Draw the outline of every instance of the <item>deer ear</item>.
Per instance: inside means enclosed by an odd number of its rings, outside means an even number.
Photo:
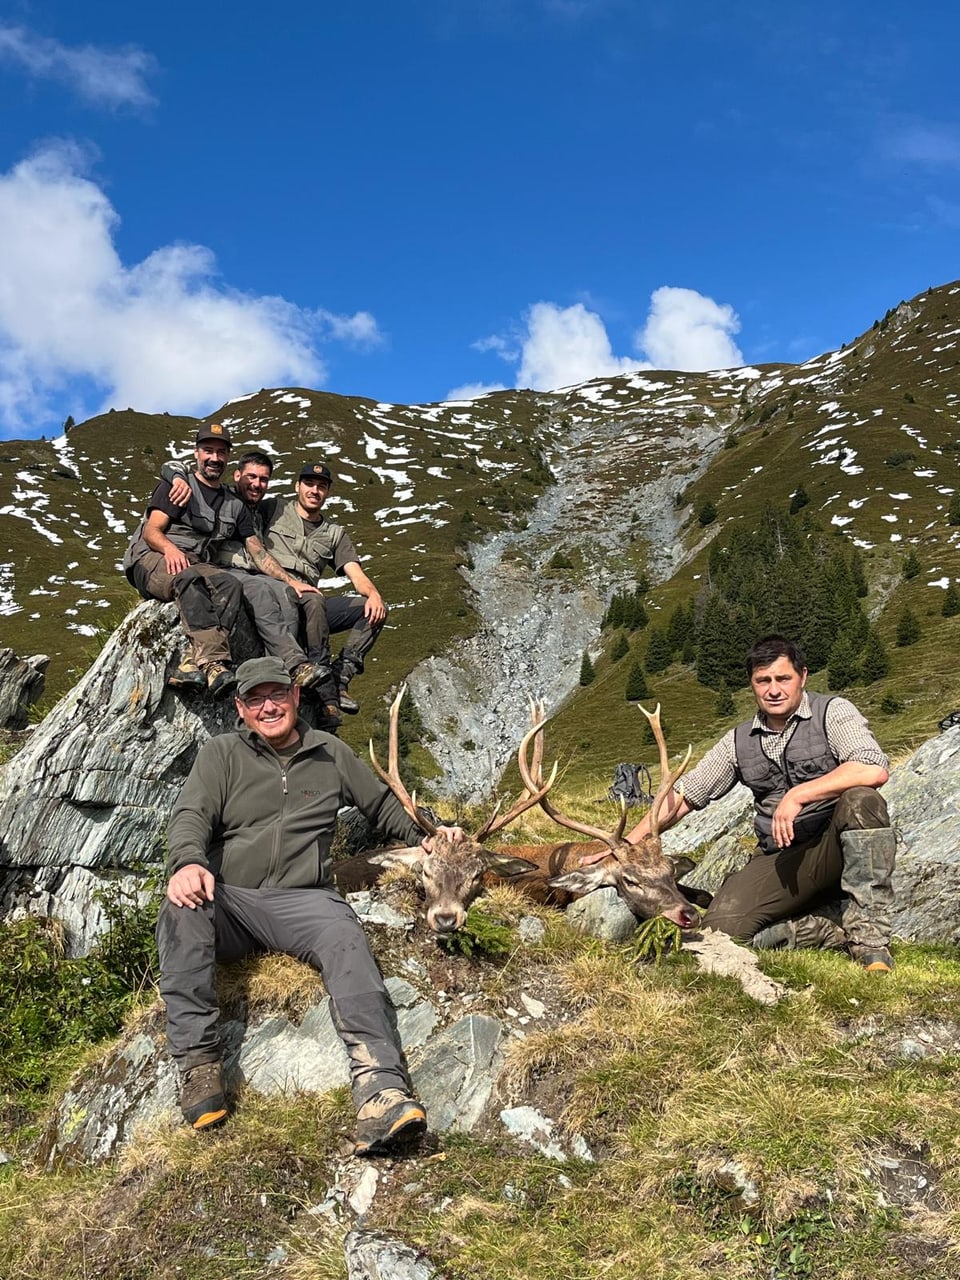
[[[371,864],[386,868],[393,866],[402,865],[414,871],[421,866],[424,856],[424,851],[421,847],[415,846],[408,848],[401,848],[388,850],[372,856],[368,859]]]
[[[498,875],[506,877],[513,877],[540,870],[537,863],[524,858],[484,852],[484,868]]]
[[[687,874],[695,868],[696,864],[690,857],[683,856],[667,855],[667,860],[673,865],[675,878],[679,880],[683,876]]]
[[[574,870],[549,879],[547,883],[549,887],[562,889],[575,894],[586,894],[603,887],[608,887],[615,884],[615,877],[611,874],[614,868],[607,864],[598,864],[593,866]]]

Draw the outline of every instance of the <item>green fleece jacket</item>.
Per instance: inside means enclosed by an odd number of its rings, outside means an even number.
[[[200,750],[168,822],[168,875],[189,864],[205,866],[223,883],[252,888],[332,887],[331,849],[337,812],[342,806],[355,805],[377,831],[410,845],[418,844],[425,833],[411,821],[394,795],[347,746],[331,735],[312,729],[302,720],[298,722],[303,744],[291,758],[284,762],[259,735],[245,728],[210,739]]]

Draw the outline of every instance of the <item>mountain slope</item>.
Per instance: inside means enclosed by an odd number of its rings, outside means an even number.
[[[957,619],[940,619],[944,587],[960,577],[960,530],[946,521],[960,463],[955,413],[960,390],[960,285],[948,285],[899,306],[848,346],[798,366],[765,366],[704,374],[648,373],[599,380],[553,393],[502,392],[471,402],[401,407],[298,389],[263,390],[228,403],[213,418],[230,425],[236,457],[245,447],[264,447],[279,460],[273,490],[285,493],[301,461],[325,458],[338,476],[328,510],[352,530],[370,572],[392,605],[392,617],[362,686],[367,703],[420,665],[413,682],[444,773],[460,794],[499,770],[526,717],[525,692],[545,693],[554,708],[573,692],[550,734],[581,786],[600,786],[615,761],[636,754],[638,714],[623,698],[629,661],[646,656],[646,632],[631,636],[632,656],[614,665],[603,657],[596,627],[610,592],[646,572],[655,584],[647,601],[653,622],[703,591],[710,542],[741,522],[757,522],[765,502],[785,503],[800,483],[810,498],[807,514],[861,549],[871,591],[866,603],[894,657],[891,675],[856,698],[875,714],[885,693],[907,705],[882,723],[886,742],[896,746],[925,737],[960,695],[951,657],[957,638]],[[7,553],[0,571],[0,644],[53,656],[48,687],[62,693],[84,668],[99,639],[137,599],[116,568],[165,456],[190,454],[195,420],[125,411],[94,418],[53,441],[6,443],[0,461],[0,530]],[[713,694],[697,685],[690,667],[674,666],[650,683],[667,710],[672,742],[707,739],[718,729]],[[923,638],[908,651],[892,645],[897,615],[906,603],[920,616]],[[580,652],[591,644],[599,680],[577,691]],[[916,551],[922,572],[905,581],[901,570],[907,550]],[[695,516],[711,502],[718,518],[704,527]]]

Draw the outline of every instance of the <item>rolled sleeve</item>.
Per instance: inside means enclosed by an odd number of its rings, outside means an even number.
[[[691,771],[682,778],[681,783],[684,800],[694,809],[701,809],[711,802],[720,798],[732,789],[739,780],[736,769],[734,742],[734,732],[732,729],[711,748]]]
[[[854,762],[889,769],[889,760],[869,727],[867,720],[849,700],[836,696],[828,705],[824,725],[829,745],[841,763]]]

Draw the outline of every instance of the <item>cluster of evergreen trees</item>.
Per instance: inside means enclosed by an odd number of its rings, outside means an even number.
[[[715,541],[710,552],[707,580],[697,599],[678,605],[665,622],[650,623],[643,599],[650,587],[647,581],[614,595],[600,625],[618,631],[608,651],[613,664],[634,653],[626,678],[625,699],[633,702],[652,696],[645,677],[665,670],[675,661],[695,663],[698,682],[717,691],[717,715],[734,714],[733,691],[748,684],[743,660],[750,645],[762,634],[779,633],[799,641],[811,671],[826,669],[828,687],[833,690],[875,682],[887,675],[891,666],[885,647],[861,605],[869,590],[860,551],[827,535],[801,511],[809,500],[799,487],[785,510],[768,505],[754,528],[739,526]],[[906,605],[896,627],[897,647],[912,645],[921,637],[920,623]],[[944,594],[942,613],[946,618],[960,613],[960,594],[952,582]],[[922,570],[913,549],[904,560],[903,575],[908,581]],[[590,684],[596,673],[588,654],[583,655],[580,684]],[[646,630],[646,644],[642,662],[628,634]]]

